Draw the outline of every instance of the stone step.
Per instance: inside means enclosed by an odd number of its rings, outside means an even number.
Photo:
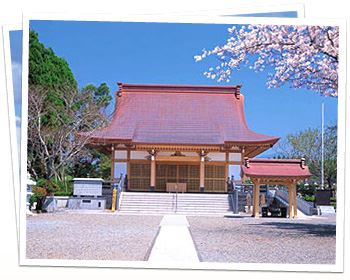
[[[207,203],[211,202],[216,203],[226,203],[229,201],[227,200],[198,200],[192,199],[190,200],[177,198],[178,203],[179,201],[189,203]],[[123,201],[134,202],[140,202],[144,201],[151,202],[169,202],[176,201],[176,199],[170,199],[172,200],[164,199],[135,199],[123,198],[122,197]]]
[[[209,201],[211,200],[205,201],[193,201],[179,200],[178,199],[177,204],[184,204],[203,205],[209,205],[207,204],[213,205],[217,205],[226,204],[229,202],[225,201]],[[146,203],[163,204],[176,203],[176,202],[172,200],[168,201],[158,200],[130,200],[122,199],[122,204],[125,203],[131,203],[140,204]]]
[[[170,212],[175,213],[175,211],[174,209],[153,209],[155,208],[143,209],[135,208],[133,209],[120,209],[119,212],[158,212],[156,213],[163,212]],[[225,209],[215,211],[207,209],[201,209],[197,210],[191,209],[186,210],[184,209],[178,209],[176,212],[177,213],[198,213],[196,212],[205,213],[230,213],[232,212]]]
[[[194,212],[163,212],[145,211],[120,211],[121,214],[133,215],[132,214],[138,215],[142,214],[143,215],[172,215],[176,214],[178,215],[197,216],[219,216],[232,215],[232,212],[222,212],[218,213],[210,212],[198,212],[200,211]]]
[[[213,211],[229,211],[229,208],[225,207],[221,207],[219,208],[215,207],[213,208],[195,207],[177,207],[178,210],[194,210]],[[121,210],[139,209],[160,209],[158,210],[164,209],[164,210],[168,209],[172,210],[176,208],[174,207],[165,207],[147,206],[143,207],[133,206],[125,206],[120,208]]]
[[[163,209],[175,209],[175,205],[161,205],[163,206],[155,205],[122,205],[121,204],[120,209],[146,209],[150,208]],[[227,210],[231,209],[226,205],[209,207],[201,206],[193,206],[181,205],[176,207],[178,208],[176,209],[207,209],[211,211],[218,210]]]
[[[208,201],[185,201],[179,200],[178,199],[177,204],[200,205],[224,205],[228,203],[226,200],[226,202]],[[121,204],[127,204],[131,203],[140,204],[166,204],[177,203],[174,201],[159,201],[141,200],[122,200]]]
[[[123,193],[126,195],[130,195],[130,196],[134,195],[138,195],[153,196],[151,195],[158,196],[166,196],[172,195],[176,194],[173,192],[169,193],[161,192],[132,192],[124,191]],[[191,196],[200,196],[204,197],[215,196],[219,197],[220,196],[227,196],[227,194],[223,193],[199,193],[201,192],[195,193],[183,193],[178,192],[178,195]]]
[[[173,193],[138,193],[124,192],[121,198],[120,209],[120,213],[148,213],[165,214],[169,213],[171,214],[175,213],[176,195]],[[221,215],[230,214],[228,196],[227,194],[194,194],[182,193],[177,195],[177,209],[176,213],[180,213],[198,215]]]
[[[177,207],[186,207],[209,208],[221,208],[228,207],[228,204],[183,204],[179,203],[178,202]],[[137,204],[129,203],[120,203],[121,207],[133,206],[142,207],[153,206],[160,207],[164,207],[176,205],[175,203],[164,204],[148,203]]]

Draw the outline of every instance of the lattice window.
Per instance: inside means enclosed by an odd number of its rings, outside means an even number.
[[[225,192],[226,183],[225,170],[225,165],[206,165],[205,168],[205,191],[208,192]]]
[[[131,190],[148,190],[150,183],[150,163],[130,163],[130,168],[129,189]]]
[[[199,165],[189,165],[189,170],[188,174],[189,178],[193,178],[194,180],[194,178],[199,180],[200,173],[200,169]]]
[[[194,192],[199,191],[199,165],[173,164],[169,164],[157,163],[156,184],[156,190],[162,191],[166,191],[166,183],[187,183],[187,191]]]
[[[156,177],[156,186],[155,190],[158,191],[166,191],[166,182],[167,182],[165,178],[160,178]]]
[[[179,168],[178,172],[179,171],[178,173],[179,179],[187,179],[188,177],[188,172],[189,174],[188,169],[189,169],[188,165],[179,165],[178,169]]]
[[[177,177],[177,165],[167,165],[167,178],[168,178],[171,179],[169,178],[176,179]]]
[[[166,183],[186,183],[188,192],[199,192],[199,183],[200,169],[199,165],[189,164],[167,164],[157,163],[156,168],[156,191],[166,191]],[[225,166],[223,165],[205,165],[205,192],[225,192],[226,187]],[[130,173],[129,188],[132,190],[148,190],[150,182],[150,163],[130,163]]]
[[[199,178],[197,179],[188,179],[187,182],[187,191],[190,192],[198,192],[199,190],[199,185],[200,181]]]

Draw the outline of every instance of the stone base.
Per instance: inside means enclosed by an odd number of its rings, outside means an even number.
[[[150,186],[149,189],[150,192],[154,192],[155,190],[155,186]]]
[[[42,211],[50,213],[52,213],[58,210],[57,203],[57,199],[52,196],[48,197],[47,196],[44,202],[42,207]]]
[[[200,187],[199,190],[201,193],[204,193],[204,187]]]
[[[71,209],[83,209],[98,210],[102,210],[106,208],[106,199],[101,197],[70,197],[68,201],[68,208]]]

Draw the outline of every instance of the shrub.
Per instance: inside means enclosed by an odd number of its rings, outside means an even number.
[[[336,209],[337,204],[336,199],[336,197],[331,197],[330,200],[330,204]]]
[[[54,179],[46,179],[42,178],[37,181],[37,186],[42,188],[46,190],[47,192],[46,196],[47,195],[57,195],[62,196],[71,195],[71,194],[73,190],[72,181],[70,177],[67,177],[65,181],[58,180],[53,178]]]
[[[30,198],[30,209],[35,201],[37,204],[36,208],[37,212],[40,212],[42,210],[42,206],[47,194],[47,190],[45,188],[38,186],[34,186],[32,190],[33,193]]]
[[[55,192],[56,189],[58,189],[58,185],[56,181],[55,183],[55,180],[51,180],[43,178],[40,178],[37,182],[36,186],[42,188],[46,190],[46,195],[50,195]]]
[[[310,202],[314,202],[315,200],[315,196],[311,195],[312,196],[308,195],[304,195],[303,198],[305,200]]]
[[[71,191],[66,191],[68,192],[64,191],[57,191],[53,194],[56,196],[70,196],[74,193]]]

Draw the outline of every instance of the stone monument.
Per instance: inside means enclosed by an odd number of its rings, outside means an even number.
[[[98,210],[102,210],[106,208],[106,199],[102,195],[102,187],[103,179],[99,178],[74,178],[74,185],[73,196],[69,198],[68,203],[68,209],[83,209]]]

